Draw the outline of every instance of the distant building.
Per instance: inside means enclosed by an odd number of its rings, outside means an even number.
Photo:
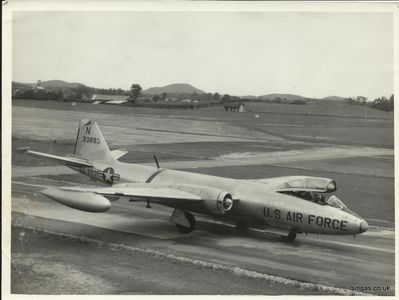
[[[245,104],[244,104],[240,102],[225,102],[224,105],[225,111],[236,112],[246,112],[246,109]]]
[[[288,104],[302,105],[306,105],[307,102],[305,100],[301,99],[293,99],[295,100],[287,101]]]
[[[151,102],[152,100],[153,99],[147,96],[142,96],[138,97],[135,101],[137,103],[147,102]]]
[[[21,90],[20,89],[16,89],[12,91],[12,95],[13,99],[15,97],[17,97],[21,94],[22,94]]]
[[[128,101],[128,96],[118,95],[108,95],[96,94],[91,97],[91,102],[92,100],[93,104],[120,104],[124,103]]]

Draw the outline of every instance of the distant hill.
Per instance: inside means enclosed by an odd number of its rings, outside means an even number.
[[[269,94],[260,96],[247,95],[249,96],[243,96],[239,97],[242,99],[255,100],[272,100],[276,98],[281,98],[279,99],[289,101],[302,100],[318,100],[337,101],[341,101],[345,99],[344,97],[336,96],[330,96],[322,98],[310,98],[298,95],[292,94],[287,94],[271,93],[273,94]]]
[[[257,96],[250,95],[246,95],[244,96],[240,96],[241,99],[243,99],[256,100],[260,98]]]
[[[76,88],[80,87],[85,86],[84,84],[73,82],[72,83],[60,80],[51,80],[47,81],[42,81],[40,85],[45,88],[54,89],[54,88],[61,89]],[[34,85],[36,85],[35,83]]]
[[[182,95],[190,95],[194,93],[199,94],[205,94],[205,92],[189,84],[185,83],[176,83],[160,87],[152,87],[142,91],[143,94],[150,95],[160,95],[164,93],[171,95],[177,96]],[[252,95],[242,96],[239,98],[250,100],[272,100],[278,97],[285,101],[305,100],[309,100],[309,98],[303,96],[292,94],[273,93],[265,95],[257,96]],[[39,84],[46,89],[51,90],[65,90],[72,89],[80,87],[85,87],[90,88],[85,85],[81,83],[75,82],[69,82],[61,80],[49,80],[47,81],[43,81]],[[37,83],[24,83],[13,81],[12,83],[13,89],[25,89],[37,86]],[[320,98],[317,100],[337,101],[341,101],[345,99],[344,97],[336,96],[327,96],[329,97]]]
[[[189,84],[182,83],[178,83],[176,84],[172,84],[162,87],[152,87],[148,89],[142,91],[143,94],[147,94],[158,95],[165,93],[170,94],[191,94],[195,93],[200,94],[206,93],[205,92],[197,88],[196,88]]]
[[[86,87],[84,84],[73,82],[72,83],[60,80],[51,80],[47,81],[42,81],[39,85],[47,89],[66,89],[82,87]],[[13,86],[17,88],[26,88],[33,87],[37,85],[37,83],[27,83],[13,82]]]
[[[18,89],[23,89],[30,88],[34,85],[24,83],[18,82],[13,81],[12,84],[13,88]]]
[[[284,94],[272,93],[274,94],[263,95],[258,97],[258,99],[265,100],[271,100],[277,97],[282,98],[280,99],[285,99],[289,101],[292,100],[305,100],[308,98],[299,95],[289,94]]]
[[[341,101],[345,99],[344,97],[336,96],[330,96],[328,97],[320,98],[320,100],[337,101]]]

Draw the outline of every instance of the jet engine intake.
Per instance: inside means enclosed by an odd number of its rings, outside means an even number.
[[[225,214],[231,210],[233,206],[233,198],[231,194],[226,192],[222,192],[217,195],[216,199],[210,199],[204,200],[204,203],[205,209],[208,213],[216,215],[220,215]]]
[[[228,212],[232,209],[233,205],[233,199],[236,200],[232,194],[226,191],[217,188],[195,185],[177,185],[175,184],[168,187],[195,194],[203,200],[200,204],[200,211],[216,215],[224,214]]]
[[[233,205],[233,199],[230,193],[222,193],[218,198],[217,203],[217,207],[220,212],[221,213],[223,214],[231,210],[231,209]]]

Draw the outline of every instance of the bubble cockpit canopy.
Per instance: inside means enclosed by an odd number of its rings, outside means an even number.
[[[327,178],[318,177],[298,176],[294,176],[280,184],[277,192],[290,195],[309,201],[322,205],[328,205],[341,210],[343,209],[347,209],[346,205],[335,195],[330,196],[327,201],[326,194],[331,193],[337,191],[337,186],[335,181],[331,179]]]

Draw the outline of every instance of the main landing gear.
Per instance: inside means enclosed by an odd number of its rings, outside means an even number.
[[[187,219],[189,223],[189,227],[184,226],[179,224],[175,224],[176,226],[177,231],[180,233],[186,234],[190,233],[195,229],[196,221],[193,215],[194,214],[192,214],[188,212],[184,212],[184,214]]]
[[[177,231],[180,233],[187,234],[192,232],[195,228],[196,222],[195,218],[191,212],[175,209],[170,219],[170,222],[174,223],[176,226]]]

